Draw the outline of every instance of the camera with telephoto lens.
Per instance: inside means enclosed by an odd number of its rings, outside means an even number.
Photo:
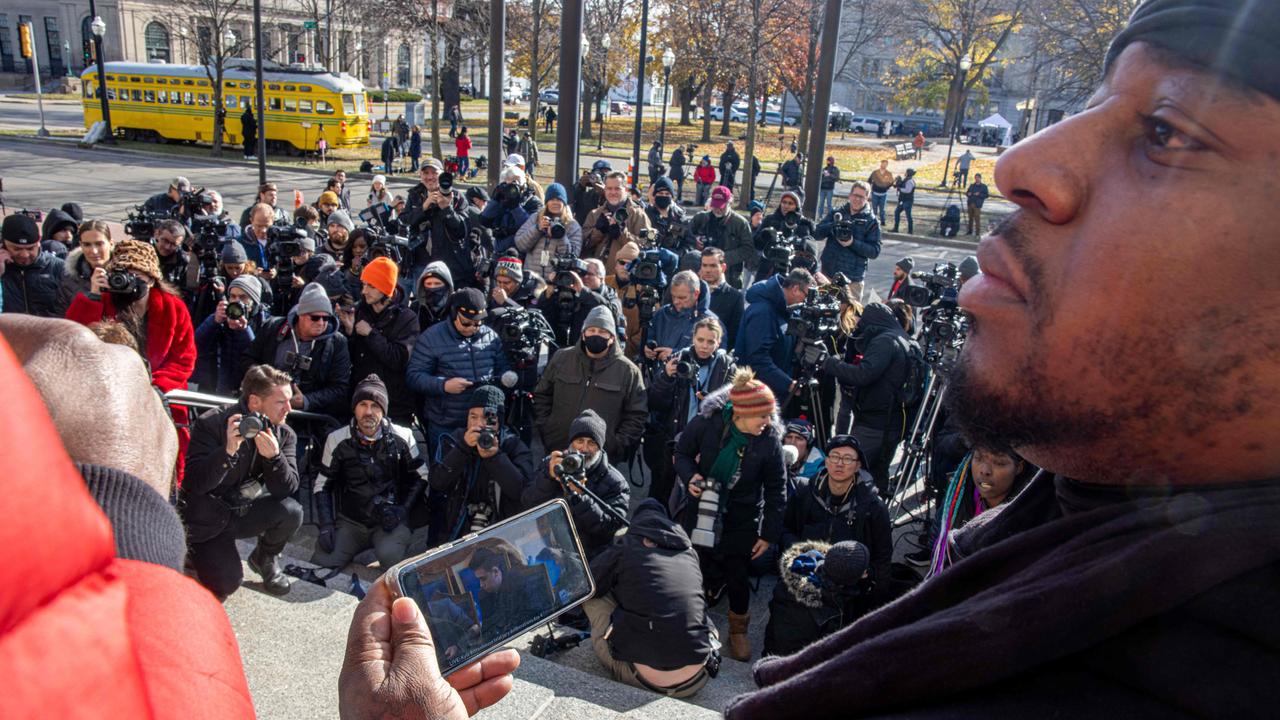
[[[495,449],[498,445],[498,416],[495,411],[486,409],[484,412],[484,419],[485,425],[479,432],[477,438],[477,447],[484,450],[490,450]]]
[[[122,294],[140,294],[146,289],[146,281],[136,276],[131,271],[120,269],[115,269],[107,272],[107,287],[110,292]]]
[[[719,499],[720,484],[713,479],[705,477],[695,483],[702,490],[698,499],[696,525],[690,536],[693,545],[708,548],[714,548],[718,543],[722,530],[722,518],[719,511]]]
[[[366,237],[368,241],[367,257],[372,260],[381,257],[389,258],[399,266],[401,266],[408,254],[408,239],[404,237],[381,233],[371,227],[366,229]]]
[[[554,472],[557,478],[574,478],[580,482],[585,476],[585,470],[586,458],[582,453],[570,450],[561,454],[560,461],[554,466]]]
[[[559,240],[564,238],[566,234],[566,229],[562,220],[558,217],[550,217],[549,221],[546,233],[550,238]]]
[[[299,254],[303,251],[301,241],[309,236],[305,229],[291,225],[274,225],[268,228],[268,243],[275,248],[278,265],[292,267],[292,258]]]
[[[498,184],[495,188],[492,197],[494,201],[501,205],[509,208],[518,205],[523,194],[521,188],[513,183],[504,182]]]
[[[700,367],[694,358],[691,350],[685,350],[679,355],[676,363],[675,376],[676,379],[686,381],[690,383],[696,383],[698,374]]]
[[[248,412],[243,414],[238,424],[238,429],[239,433],[244,440],[251,440],[264,429],[267,427],[267,421],[265,417],[259,413],[253,412]]]
[[[467,510],[471,517],[469,532],[473,533],[477,533],[483,530],[490,525],[494,513],[494,509],[488,502],[477,502],[467,504]]]
[[[439,192],[442,194],[448,194],[452,192],[455,177],[452,172],[443,172],[439,174],[438,179]]]
[[[758,246],[762,253],[764,258],[770,265],[774,273],[784,275],[790,271],[798,251],[805,250],[803,239],[784,235],[775,228],[766,228],[761,233],[761,239]]]

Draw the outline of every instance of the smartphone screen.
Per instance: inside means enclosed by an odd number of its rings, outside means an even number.
[[[566,502],[554,500],[395,566],[389,573],[397,593],[414,599],[425,616],[434,641],[440,669],[445,676],[590,598],[595,588]]]

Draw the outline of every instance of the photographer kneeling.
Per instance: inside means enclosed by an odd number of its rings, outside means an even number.
[[[290,409],[292,379],[288,374],[266,365],[254,365],[244,375],[238,404],[208,411],[194,423],[185,465],[185,477],[179,495],[179,506],[187,530],[191,561],[202,584],[223,601],[239,587],[243,574],[236,538],[258,537],[258,545],[248,559],[250,568],[262,576],[264,589],[275,595],[287,594],[291,586],[279,566],[277,557],[304,520],[302,506],[290,496],[298,489],[299,477],[296,461],[296,433],[284,423]]]
[[[607,548],[591,562],[591,572],[596,584],[596,596],[583,606],[590,623],[592,644],[597,658],[616,680],[674,698],[693,697],[718,671],[719,665],[715,628],[707,615],[698,556],[683,528],[669,518],[662,504],[648,498],[637,509],[633,520],[621,542]]]
[[[829,440],[825,465],[814,479],[800,481],[795,495],[788,500],[783,522],[781,576],[769,605],[770,617],[766,627],[764,654],[769,655],[788,655],[849,624],[887,600],[889,574],[893,551],[891,525],[887,508],[878,495],[864,461],[864,453],[852,435],[839,435]],[[803,574],[793,564],[800,553],[815,546],[813,541],[820,543],[819,547],[847,541],[858,541],[869,554],[869,568],[846,586],[830,579],[821,598],[816,598],[803,587]]]
[[[629,508],[629,486],[623,475],[610,465],[604,448],[606,440],[606,424],[595,411],[587,409],[577,416],[570,426],[568,450],[553,450],[534,484],[526,490],[522,499],[524,507],[531,508],[554,498],[566,498],[572,511],[574,523],[578,531],[588,558],[593,558],[611,544],[616,533],[625,523],[609,512],[609,507],[625,518]],[[594,494],[595,498],[587,497],[581,487]]]
[[[713,390],[723,387],[733,377],[735,370],[733,356],[722,348],[723,329],[717,318],[709,316],[694,323],[691,344],[679,352],[669,355],[661,372],[654,374],[648,395],[650,415],[644,444],[645,460],[651,469],[650,496],[668,507],[674,482],[672,451],[675,440],[697,413],[702,400]]]
[[[326,439],[314,490],[320,532],[312,562],[323,567],[342,568],[360,552],[372,546],[382,568],[387,569],[406,557],[411,535],[407,520],[410,510],[422,495],[427,481],[426,466],[420,457],[411,430],[394,424],[385,416],[389,403],[386,384],[375,374],[365,377],[356,387],[352,399],[354,418],[349,424],[330,433]]]
[[[442,438],[439,459],[432,464],[429,480],[431,488],[447,496],[444,518],[446,532],[441,534],[441,541],[451,541],[468,532],[476,532],[493,523],[509,517],[523,510],[522,497],[534,478],[532,457],[529,449],[516,433],[504,427],[505,399],[502,391],[490,384],[472,390],[465,426]]]
[[[725,590],[729,597],[729,658],[747,662],[752,655],[748,636],[750,589],[748,579],[750,562],[780,540],[785,502],[785,470],[781,442],[783,433],[773,392],[747,368],[738,368],[730,385],[717,390],[704,400],[699,413],[680,434],[675,451],[675,470],[684,489],[672,512],[690,532],[694,544],[700,548],[708,600],[713,606]]]

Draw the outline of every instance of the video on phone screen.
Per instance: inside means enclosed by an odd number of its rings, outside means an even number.
[[[591,591],[588,573],[562,507],[555,505],[497,528],[475,540],[401,572],[400,583],[405,595],[414,598],[426,616],[434,641],[441,670],[447,671],[472,661],[485,647],[541,620],[585,597]]]

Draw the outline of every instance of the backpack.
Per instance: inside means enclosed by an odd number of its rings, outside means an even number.
[[[908,408],[915,406],[923,399],[929,371],[929,366],[925,360],[922,348],[916,340],[909,338],[903,337],[899,339],[903,347],[907,366],[903,383],[898,392],[899,399]]]
[[[953,237],[957,235],[959,229],[961,214],[959,205],[953,203],[948,205],[939,222],[940,234],[944,237]]]

